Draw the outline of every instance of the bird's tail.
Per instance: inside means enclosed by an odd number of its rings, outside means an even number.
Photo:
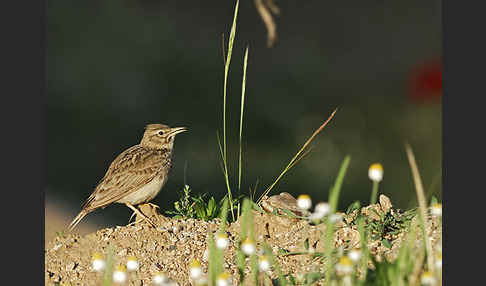
[[[76,226],[89,212],[85,210],[82,210],[73,220],[68,227],[69,231],[72,231]]]

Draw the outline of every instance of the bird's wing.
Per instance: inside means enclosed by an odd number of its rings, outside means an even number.
[[[167,157],[167,153],[160,150],[148,151],[139,145],[135,145],[122,153],[112,162],[105,175],[98,185],[95,190],[82,206],[83,210],[93,210],[97,208],[105,206],[120,199],[150,182],[157,174],[160,168],[168,162]]]

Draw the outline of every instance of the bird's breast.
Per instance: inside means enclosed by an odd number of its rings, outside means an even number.
[[[157,196],[161,189],[167,181],[167,176],[157,176],[151,181],[147,184],[137,190],[126,196],[118,201],[120,203],[129,203],[133,205],[138,205],[136,204],[144,203],[150,201]]]

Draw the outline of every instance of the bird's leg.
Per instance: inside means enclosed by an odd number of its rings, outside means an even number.
[[[149,205],[154,208],[159,209],[161,208],[159,206],[152,203],[146,203]]]
[[[151,225],[154,227],[156,227],[155,223],[154,223],[146,216],[135,207],[132,205],[128,203],[126,203],[124,204],[135,212],[133,213],[135,213],[141,217]]]
[[[136,212],[133,212],[130,218],[129,219],[128,223],[129,223],[130,226],[130,222],[132,219],[136,214]],[[136,222],[135,220],[134,224]]]

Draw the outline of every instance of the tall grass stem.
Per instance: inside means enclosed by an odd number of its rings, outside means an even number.
[[[417,199],[419,204],[419,219],[423,234],[423,239],[425,244],[425,248],[427,253],[427,263],[428,269],[434,276],[434,257],[432,249],[431,241],[428,239],[427,232],[429,228],[427,217],[427,206],[423,186],[413,152],[409,144],[405,144],[406,151],[410,165],[414,181],[417,195]]]

